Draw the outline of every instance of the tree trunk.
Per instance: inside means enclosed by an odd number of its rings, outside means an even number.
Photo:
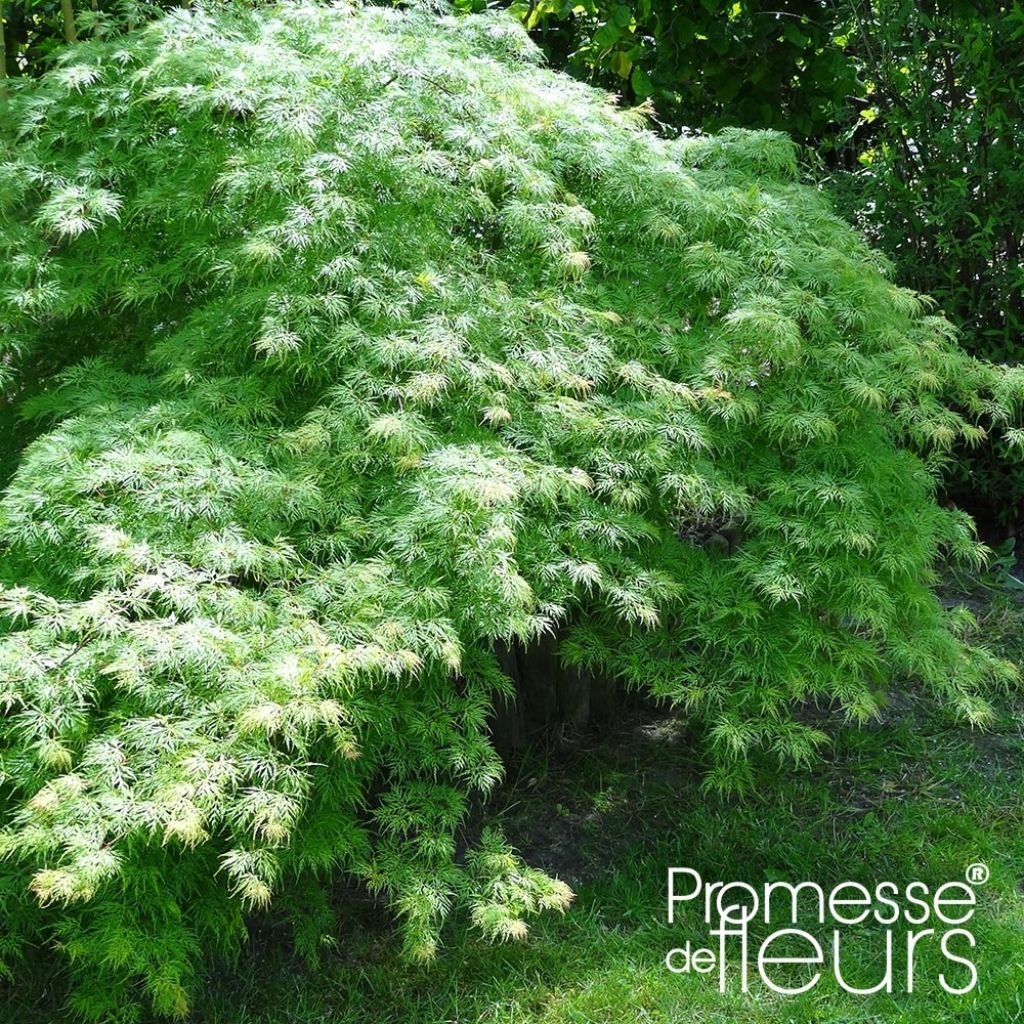
[[[4,27],[4,10],[2,0],[0,0],[0,100],[6,98],[7,88],[7,54]]]
[[[491,719],[491,736],[496,748],[503,757],[520,752],[526,746],[531,735],[556,732],[560,735],[577,733],[591,725],[608,725],[622,707],[620,688],[614,679],[563,665],[559,660],[557,639],[549,636],[526,648],[516,645],[497,644],[494,651],[504,674],[513,682],[515,699],[498,698]]]
[[[614,720],[617,713],[621,708],[621,703],[619,686],[613,677],[606,675],[595,676],[591,674],[589,678],[589,713],[591,722],[598,725],[606,725]]]
[[[559,723],[562,727],[570,731],[578,731],[586,728],[590,721],[591,709],[591,674],[566,666],[560,665],[556,680],[557,707]]]
[[[527,746],[527,735],[524,711],[525,704],[516,648],[500,642],[494,649],[502,671],[515,685],[515,694],[510,697],[496,697],[491,724],[491,735],[496,749],[503,758],[520,752]]]
[[[524,703],[524,713],[528,729],[547,729],[555,724],[558,709],[557,688],[557,678],[560,670],[557,657],[557,644],[553,636],[545,635],[541,640],[527,648],[518,650],[518,663]]]
[[[63,19],[63,29],[66,42],[70,44],[77,43],[78,39],[76,30],[74,10],[72,0],[61,0],[61,8]]]

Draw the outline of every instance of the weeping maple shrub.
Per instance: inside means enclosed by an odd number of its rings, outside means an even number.
[[[754,751],[805,763],[824,737],[792,713],[798,703],[819,699],[857,722],[875,715],[887,679],[907,675],[972,723],[985,721],[984,683],[1012,670],[969,641],[969,617],[945,611],[931,591],[937,557],[981,557],[969,519],[935,502],[933,472],[944,451],[1010,416],[1022,397],[1022,375],[967,358],[925,300],[888,282],[883,265],[798,177],[791,143],[771,132],[665,141],[598,92],[540,67],[534,48],[510,19],[429,11],[290,5],[258,10],[179,11],[123,39],[73,47],[41,82],[15,85],[5,112],[0,170],[0,364],[7,400],[34,428],[3,491],[0,521],[3,956],[43,942],[69,954],[77,1010],[90,1018],[133,1017],[141,1000],[168,1014],[186,1013],[201,949],[237,949],[250,908],[291,907],[298,948],[313,958],[330,930],[330,879],[356,877],[389,899],[415,958],[433,955],[444,916],[459,905],[489,938],[521,937],[531,913],[568,904],[565,886],[522,863],[493,831],[457,852],[467,810],[502,774],[487,731],[494,700],[510,690],[494,650],[556,636],[563,664],[612,676],[683,708],[706,736],[710,787],[750,785]]]

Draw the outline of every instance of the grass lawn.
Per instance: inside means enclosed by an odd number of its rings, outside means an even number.
[[[324,949],[320,968],[312,971],[290,952],[290,937],[270,919],[259,924],[240,963],[211,966],[205,994],[191,1019],[206,1024],[434,1024],[481,1021],[496,1024],[691,1024],[719,1022],[759,1024],[884,1022],[1008,1024],[1024,1018],[1024,759],[1024,700],[1019,693],[998,696],[999,720],[987,734],[957,725],[912,692],[892,693],[884,721],[865,728],[838,729],[821,765],[796,774],[767,774],[756,797],[740,802],[710,798],[700,790],[700,753],[672,719],[637,712],[623,720],[614,734],[549,753],[537,752],[520,764],[490,810],[532,862],[556,872],[573,885],[578,898],[566,916],[539,919],[527,943],[488,947],[455,921],[440,960],[423,968],[400,963],[397,937],[374,907],[358,902],[346,911],[337,949]],[[695,945],[714,945],[691,909],[673,929],[665,924],[665,878],[668,865],[693,866],[708,880],[815,880],[825,888],[844,880],[942,883],[963,878],[965,866],[981,860],[992,870],[971,924],[980,983],[966,997],[947,996],[937,982],[941,969],[958,985],[966,974],[921,943],[916,992],[857,996],[843,992],[827,974],[808,994],[785,998],[756,983],[743,995],[736,980],[723,996],[713,975],[672,975],[663,964],[665,952],[691,938]],[[880,978],[885,949],[881,926],[850,929],[842,962],[849,981],[867,987]],[[984,619],[984,630],[1005,653],[1021,661],[1024,610],[998,601]],[[41,983],[6,994],[11,1021],[51,1022],[52,992]],[[896,927],[897,947],[906,931]]]

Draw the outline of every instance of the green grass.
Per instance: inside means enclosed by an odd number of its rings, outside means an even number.
[[[211,965],[206,991],[192,1019],[203,1024],[635,1024],[848,1024],[872,1022],[1005,1024],[1024,1019],[1024,777],[1024,703],[1019,694],[1003,695],[996,727],[985,734],[956,725],[911,692],[892,693],[884,721],[865,728],[834,729],[834,744],[818,767],[796,774],[766,774],[757,796],[738,802],[710,798],[701,791],[696,747],[671,719],[636,712],[611,735],[549,756],[536,753],[521,764],[491,810],[531,861],[555,871],[575,886],[578,900],[565,916],[540,919],[526,944],[487,946],[456,921],[439,961],[420,967],[400,964],[398,939],[372,906],[354,899],[345,909],[337,949],[324,949],[319,970],[309,969],[290,952],[290,935],[270,918],[258,924],[244,957],[235,965]],[[924,948],[915,994],[852,996],[825,978],[809,994],[781,997],[762,987],[718,993],[715,976],[671,975],[662,964],[666,950],[687,940],[711,946],[700,924],[665,925],[665,876],[668,865],[693,866],[707,879],[818,881],[824,888],[844,879],[940,882],[962,878],[965,866],[980,859],[992,872],[970,926],[977,940],[978,988],[964,998],[945,995],[937,982],[941,958]],[[851,933],[849,976],[864,986],[879,977],[882,940],[877,927]],[[994,642],[1020,661],[1024,613],[1008,606],[988,614],[984,626]],[[51,992],[38,985],[10,995],[9,1012],[19,1022],[50,1021]]]

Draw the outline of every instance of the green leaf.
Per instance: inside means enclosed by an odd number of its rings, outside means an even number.
[[[654,91],[654,87],[646,71],[641,66],[634,66],[631,73],[630,79],[630,83],[633,90],[638,99],[642,100],[652,95]]]

